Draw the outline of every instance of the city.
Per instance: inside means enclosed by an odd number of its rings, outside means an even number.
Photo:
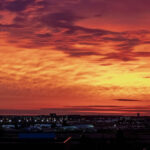
[[[42,145],[49,145],[55,148],[59,148],[59,146],[65,150],[66,149],[74,150],[75,149],[83,149],[83,148],[96,150],[101,149],[103,150],[113,148],[120,149],[126,149],[126,148],[134,150],[148,150],[150,147],[149,141],[150,139],[150,117],[139,116],[141,115],[137,113],[137,116],[101,116],[97,115],[93,116],[91,115],[87,116],[75,115],[58,115],[53,113],[53,114],[38,116],[0,116],[0,145],[12,145],[16,144],[37,145],[35,146]]]
[[[53,150],[57,149],[64,150],[150,150],[150,0],[0,0],[0,149],[9,147],[10,150],[18,148],[28,150],[32,145],[35,149],[39,148],[43,150],[47,149]]]

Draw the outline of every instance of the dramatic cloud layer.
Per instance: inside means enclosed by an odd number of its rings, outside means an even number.
[[[121,113],[123,114],[141,112],[147,115],[147,110],[145,106],[150,105],[149,97],[150,95],[150,77],[149,73],[150,59],[150,31],[149,29],[150,23],[149,19],[150,15],[150,0],[125,0],[127,1],[113,0],[109,1],[103,0],[61,0],[61,2],[58,0],[4,0],[0,2],[0,81],[0,98],[1,104],[0,108],[2,112],[5,110],[16,111],[19,109],[26,113],[25,110],[40,110],[46,107],[51,108],[49,111],[56,111],[60,113],[60,109],[65,111],[64,106],[79,106],[102,105],[109,106],[104,113]],[[92,108],[87,107],[87,112],[91,113]],[[101,113],[101,111],[94,108],[95,113]],[[75,113],[83,113],[78,108]],[[116,106],[115,109],[112,110],[112,106]],[[133,107],[133,111],[127,111]],[[125,108],[120,109],[117,106]]]

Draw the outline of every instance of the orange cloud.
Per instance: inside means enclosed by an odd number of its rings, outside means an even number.
[[[62,0],[61,3],[56,0],[4,0],[0,5],[0,59],[0,98],[1,104],[0,109],[8,110],[9,109],[22,109],[39,110],[47,107],[52,108],[59,106],[59,109],[65,106],[110,105],[126,107],[126,109],[115,109],[110,108],[100,111],[96,109],[84,113],[98,112],[113,113],[122,113],[126,114],[138,111],[147,112],[146,106],[150,104],[149,97],[150,96],[149,61],[150,54],[149,49],[150,42],[149,39],[150,35],[148,18],[150,14],[148,7],[149,2],[146,0],[143,2],[135,0],[131,1],[127,0],[123,4],[118,1],[106,2],[99,0],[85,0],[78,1],[68,0]],[[133,106],[135,109],[131,111],[127,110]],[[142,110],[134,107],[142,106]],[[75,112],[83,112],[83,108],[82,110]],[[56,109],[52,111],[60,111]]]

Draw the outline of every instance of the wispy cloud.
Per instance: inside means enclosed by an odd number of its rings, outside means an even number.
[[[149,104],[150,88],[148,81],[149,73],[150,41],[149,20],[150,12],[149,6],[150,2],[146,0],[128,0],[124,1],[116,0],[109,1],[99,0],[61,0],[61,2],[58,0],[4,0],[0,2],[0,44],[0,98],[1,104],[0,108],[32,108],[34,103],[37,109],[43,108],[48,105],[55,106],[58,104],[65,105],[94,105],[91,107],[81,108],[72,108],[75,112],[84,111],[101,111],[110,112],[110,110],[114,112],[128,112],[129,105],[142,105],[144,110],[148,112],[144,105]],[[127,108],[118,107],[118,103],[127,107]],[[69,112],[72,109],[66,108],[64,109]],[[126,97],[123,99],[118,99],[118,97]],[[100,104],[105,106],[100,106]],[[137,111],[142,109],[137,109]]]
[[[139,101],[141,100],[129,99],[116,99],[114,100],[126,102],[132,102]]]

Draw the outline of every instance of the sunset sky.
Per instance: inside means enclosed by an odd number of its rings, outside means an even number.
[[[135,115],[139,112],[143,115],[150,115],[150,0],[0,0],[0,114],[46,114],[51,112],[55,112],[59,114],[110,114]]]

